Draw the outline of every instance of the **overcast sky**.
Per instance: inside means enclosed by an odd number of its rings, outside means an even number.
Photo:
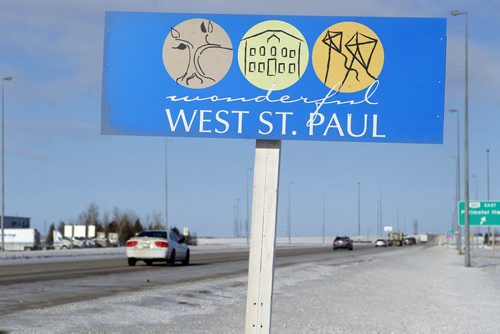
[[[13,81],[5,82],[5,172],[6,214],[32,217],[32,226],[42,230],[52,222],[73,220],[93,201],[105,212],[117,208],[134,211],[144,221],[153,214],[165,215],[165,137],[105,136],[100,134],[104,16],[106,11],[173,12],[347,16],[415,17],[448,18],[446,109],[457,108],[463,117],[464,95],[464,16],[450,17],[450,9],[469,11],[470,183],[471,200],[477,196],[486,199],[486,149],[490,149],[491,199],[499,199],[500,141],[498,127],[500,120],[498,88],[500,84],[499,1],[469,1],[247,1],[45,1],[1,0],[0,5],[0,76],[13,76]],[[420,231],[443,232],[451,227],[455,192],[456,114],[445,112],[443,145],[284,141],[282,147],[278,224],[278,235],[286,235],[289,186],[291,181],[292,235],[321,235],[322,195],[326,198],[326,231],[328,235],[356,233],[358,220],[357,183],[361,182],[361,233],[375,234],[377,221],[377,202],[382,194],[382,224],[397,226],[411,233],[413,220],[418,220]],[[169,224],[188,227],[201,236],[232,236],[236,203],[239,198],[240,219],[244,221],[246,213],[247,180],[248,168],[253,167],[256,140],[173,138],[168,143],[168,202]]]

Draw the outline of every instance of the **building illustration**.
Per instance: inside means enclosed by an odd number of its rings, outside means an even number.
[[[302,60],[304,51],[307,53],[307,45],[302,36],[298,36],[282,29],[267,29],[244,37],[241,42],[239,50],[240,67],[245,77],[252,83],[260,88],[277,90],[286,88],[297,81],[304,72],[307,65],[307,58]]]

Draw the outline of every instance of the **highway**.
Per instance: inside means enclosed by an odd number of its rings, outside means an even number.
[[[111,258],[96,260],[85,260],[77,259],[72,262],[60,262],[8,265],[0,266],[0,316],[34,308],[41,308],[126,293],[154,288],[172,286],[180,284],[246,274],[248,267],[248,251],[236,251],[199,253],[193,247],[190,266],[157,264],[148,267],[140,261],[135,267],[129,267],[126,262],[126,258]],[[362,261],[362,255],[378,252],[389,251],[394,248],[375,248],[372,244],[364,245],[357,244],[354,251],[339,250],[332,253],[331,247],[303,247],[277,248],[275,266],[280,267],[309,262],[329,261],[334,257],[339,265]]]

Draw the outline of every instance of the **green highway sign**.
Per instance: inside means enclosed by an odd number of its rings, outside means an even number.
[[[469,201],[469,226],[500,226],[500,202],[488,201]],[[462,227],[464,224],[464,220],[465,210],[464,201],[459,201],[459,223]]]

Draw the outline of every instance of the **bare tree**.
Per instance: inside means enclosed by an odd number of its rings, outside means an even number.
[[[93,202],[91,203],[90,203],[86,210],[80,214],[79,219],[79,220],[82,225],[95,225],[99,220],[99,207]]]
[[[118,237],[121,244],[123,244],[130,238],[134,236],[136,232],[133,224],[137,222],[141,223],[138,217],[132,210],[122,211],[116,207],[113,210],[113,221],[108,226],[110,232],[114,232],[118,233]]]
[[[62,221],[60,221],[58,225],[57,229],[63,236],[64,234],[64,229],[65,223]]]
[[[162,223],[163,220],[161,214],[157,213],[156,213],[152,215],[152,217],[151,222],[148,227],[149,230],[161,230],[165,229],[165,227]]]
[[[79,224],[87,226],[86,227],[86,231],[85,233],[87,237],[89,235],[88,230],[88,225],[92,225],[96,226],[96,230],[99,223],[99,209],[97,205],[93,202],[91,203],[90,203],[86,210],[79,215]]]
[[[101,222],[98,227],[96,225],[96,230],[99,232],[104,232],[107,234],[109,227],[110,221],[109,214],[106,210],[104,213],[103,211]]]

